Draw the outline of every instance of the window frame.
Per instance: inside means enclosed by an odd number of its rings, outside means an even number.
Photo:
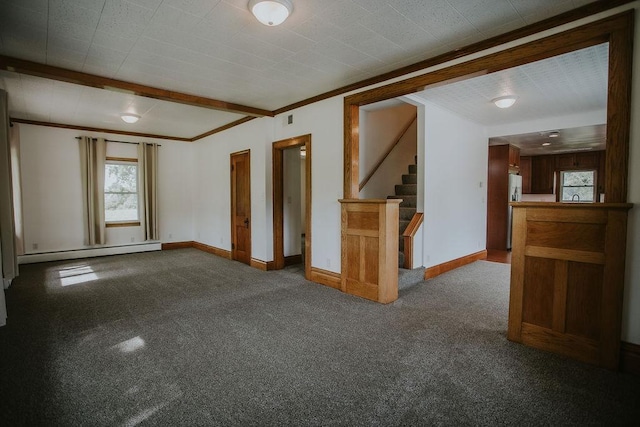
[[[598,172],[597,169],[591,168],[586,169],[565,169],[558,171],[558,201],[565,203],[597,203],[597,176]],[[576,173],[578,172],[593,172],[593,184],[590,186],[565,186],[568,188],[583,188],[592,187],[592,200],[580,200],[576,201],[570,200],[565,200],[563,199],[565,185],[564,184],[564,173]]]
[[[141,225],[140,212],[140,187],[138,165],[138,158],[118,157],[111,157],[107,156],[105,160],[105,175],[107,165],[119,165],[136,164],[136,186],[137,206],[137,220],[111,221],[106,221],[106,201],[105,204],[105,227],[109,228],[120,227],[135,227]],[[105,189],[103,196],[104,198],[108,193]]]

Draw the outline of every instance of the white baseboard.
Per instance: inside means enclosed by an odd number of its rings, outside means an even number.
[[[161,242],[153,242],[106,247],[81,249],[64,251],[37,253],[18,256],[18,264],[26,264],[53,261],[86,258],[110,255],[133,253],[153,251],[161,251]]]

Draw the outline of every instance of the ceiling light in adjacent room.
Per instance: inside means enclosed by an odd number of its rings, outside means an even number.
[[[136,123],[140,118],[141,116],[131,113],[123,113],[119,115],[123,121],[130,124]]]
[[[541,146],[548,146],[552,144],[549,142],[545,142],[541,144],[543,145]]]
[[[293,7],[291,0],[250,0],[248,5],[249,9],[258,20],[263,24],[269,26],[275,26],[284,22],[292,11]]]
[[[551,138],[555,138],[559,136],[559,132],[555,131],[553,131],[549,133],[549,137]]]
[[[502,108],[508,108],[512,106],[516,101],[517,97],[510,95],[506,96],[502,96],[491,100],[497,107]]]

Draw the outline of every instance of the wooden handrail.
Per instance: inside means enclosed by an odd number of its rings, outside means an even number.
[[[424,214],[416,212],[405,230],[402,235],[403,239],[404,247],[404,261],[403,268],[408,269],[413,269],[413,241],[416,234],[423,222]]]
[[[402,130],[392,143],[386,152],[379,160],[376,164],[371,172],[360,182],[359,187],[360,192],[368,182],[400,141],[404,136],[411,126],[417,119],[417,113],[408,123]]]

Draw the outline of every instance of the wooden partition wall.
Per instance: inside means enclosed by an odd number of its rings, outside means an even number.
[[[596,203],[586,204],[513,202],[513,246],[508,331],[508,339],[611,369],[617,369],[619,361],[624,276],[627,212],[632,205],[624,203]]]
[[[389,303],[396,300],[398,296],[398,253],[399,241],[398,236],[400,199],[379,199],[363,200],[352,199],[348,200],[340,200],[342,229],[341,244],[341,288],[343,292],[383,303]]]

